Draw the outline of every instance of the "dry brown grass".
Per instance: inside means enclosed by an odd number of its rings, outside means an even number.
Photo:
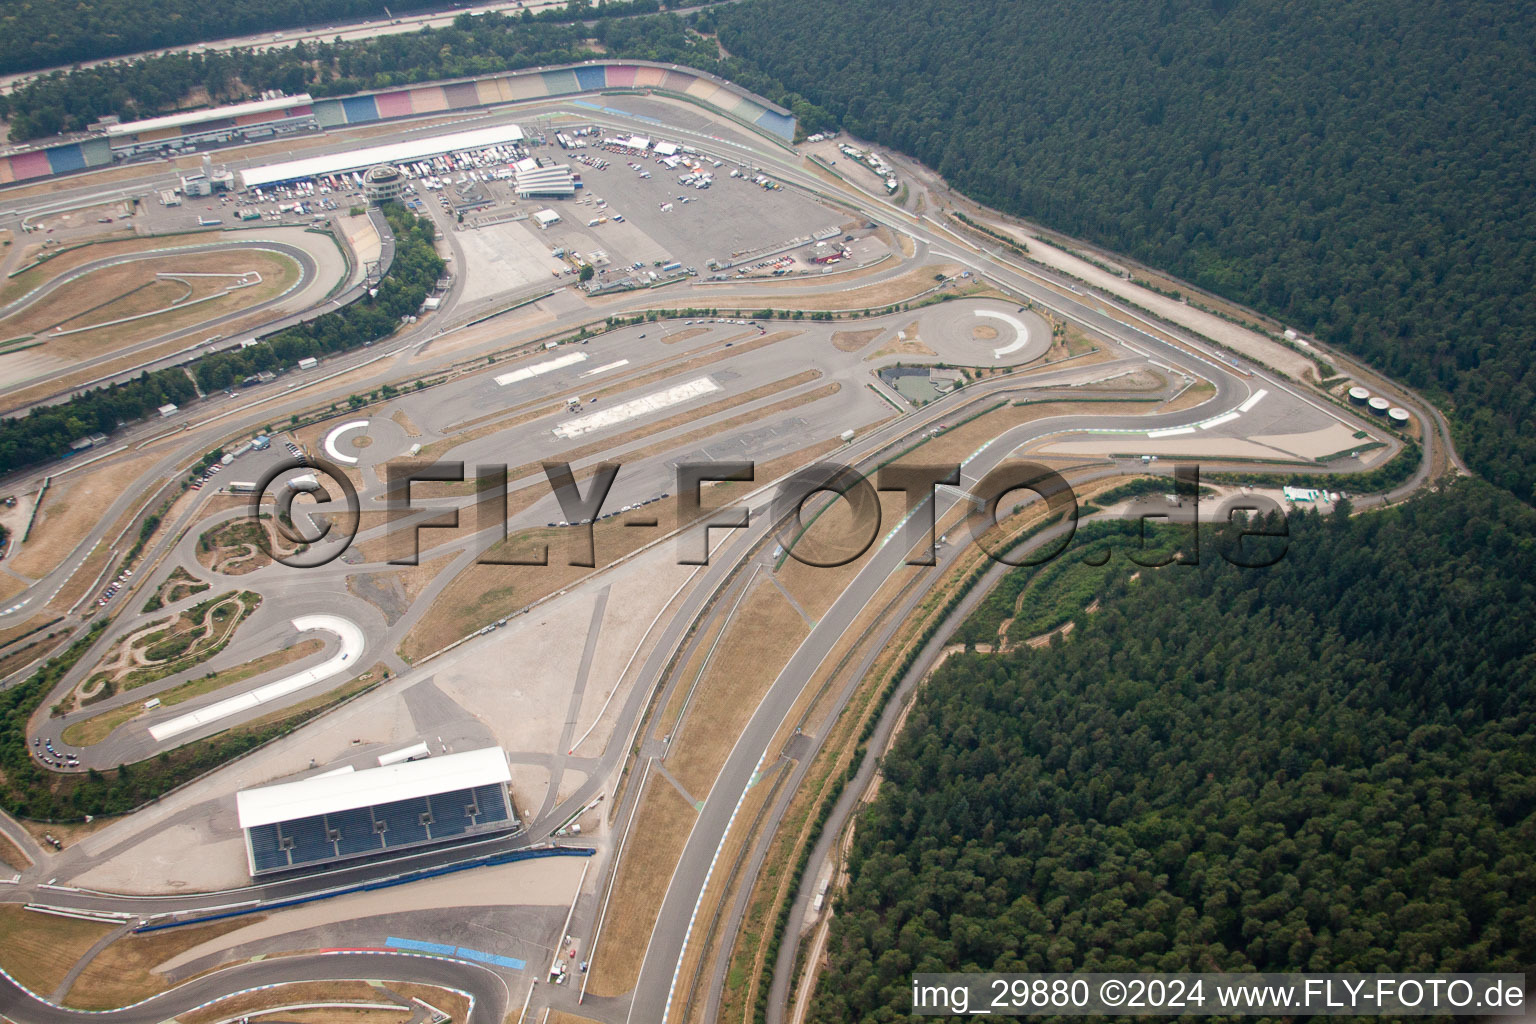
[[[762,697],[809,631],[808,624],[769,580],[760,580],[738,609],[695,692],[680,735],[675,737],[666,760],[667,769],[688,791],[701,799],[711,788],[719,770]]]
[[[24,870],[30,866],[32,862],[18,845],[5,835],[0,832],[0,861],[18,872]]]
[[[19,904],[2,904],[0,908],[0,964],[20,983],[39,995],[48,997],[63,980],[74,963],[105,935],[112,931],[114,926],[44,914],[27,910]]]
[[[172,706],[295,662],[316,653],[324,647],[319,639],[307,639],[287,648],[272,652],[230,669],[188,681],[156,695],[163,706]],[[89,746],[102,741],[115,729],[144,713],[143,702],[135,702],[69,725],[62,734],[66,743],[77,746]]]
[[[391,415],[391,419],[401,427],[409,437],[416,437],[421,436],[421,430],[419,428],[404,410],[397,410]]]
[[[111,552],[104,543],[98,543],[88,556],[71,575],[65,585],[52,596],[47,607],[58,612],[66,612],[91,589],[100,575],[107,567]],[[120,605],[125,604],[132,599],[126,592],[115,599]]]
[[[84,264],[116,256],[153,251],[171,246],[196,244],[198,240],[196,234],[189,233],[136,238],[107,242],[93,243],[70,249],[6,281],[0,288],[0,304],[8,303],[40,285]]]
[[[737,862],[744,846],[756,840],[757,830],[753,827],[766,802],[777,797],[775,783],[788,766],[774,763],[765,766],[764,776],[747,793],[721,847],[717,866],[698,906],[694,936],[685,952],[676,993],[677,1006],[689,1001],[679,1018],[688,1021],[708,1020],[704,1013],[708,999],[710,972],[707,968],[717,963],[723,952],[717,939],[716,914],[724,915],[727,907],[735,902],[742,881]],[[701,960],[707,970],[700,971]]]
[[[7,600],[27,588],[28,584],[17,578],[0,572],[0,601]]]
[[[663,336],[661,340],[666,344],[675,344],[708,333],[709,328],[701,327],[694,327],[683,329]]]
[[[382,1005],[395,1005],[381,988],[362,980],[354,981],[301,982],[280,985],[270,989],[229,997],[204,1008],[177,1016],[178,1024],[214,1024],[236,1015],[255,1014],[269,1007],[316,1002],[376,1002]]]
[[[420,999],[445,1012],[458,1024],[463,1024],[469,1012],[469,1001],[466,997],[455,992],[433,986],[413,983],[390,983],[387,989],[408,999],[415,998]]]
[[[829,567],[807,564],[791,555],[783,560],[775,575],[777,580],[812,619],[820,619],[852,580],[874,556],[879,538],[905,515],[904,500],[899,492],[884,491],[877,494],[880,504],[880,520],[874,533],[876,541],[845,566]],[[850,502],[838,500],[808,524],[804,534],[795,539],[794,550],[808,561],[831,561],[828,555],[846,556],[853,553],[869,532],[869,526],[858,524]],[[808,503],[807,520],[813,515],[816,505]],[[794,540],[794,529],[789,527],[784,534]]]
[[[666,778],[654,773],[646,784],[646,790],[632,826],[632,835],[643,841],[629,843],[618,868],[599,946],[591,963],[590,993],[597,996],[619,996],[633,989],[668,884],[697,814]]]
[[[1177,397],[1161,406],[1157,411],[1162,412],[1182,411],[1197,406],[1213,397],[1216,392],[1214,385],[1206,381],[1201,380],[1186,389]]]
[[[143,258],[132,263],[97,270],[57,288],[42,302],[32,303],[0,321],[0,337],[34,333],[46,340],[46,350],[62,357],[76,359],[108,353],[113,347],[130,344],[236,312],[282,293],[299,275],[298,265],[286,256],[268,252],[243,251]],[[262,282],[191,306],[187,302],[223,291],[231,282],[224,279],[187,278],[192,293],[174,307],[169,305],[188,292],[182,285],[156,278],[157,272],[239,273],[259,271]],[[56,325],[71,330],[162,309],[164,313],[56,339],[46,334]]]
[[[945,431],[895,460],[896,464],[951,464],[966,458],[984,443],[1015,427],[1056,416],[1079,414],[1090,410],[1096,415],[1112,416],[1150,414],[1157,406],[1151,402],[1120,402],[1106,401],[1089,404],[1066,402],[1043,402],[1024,405],[1007,404]]]
[[[259,1021],[275,1012],[281,1012],[279,1020],[285,1024],[401,1024],[410,1017],[414,1008],[381,1004],[376,1008],[330,1007],[317,1007],[305,1009],[257,1012],[245,1015]]]
[[[538,1024],[601,1024],[597,1019],[580,1016],[562,1011],[554,1010],[549,1015],[547,1020],[541,1020]],[[508,1024],[516,1024],[513,1014],[508,1014]]]
[[[720,296],[711,300],[717,307],[727,302],[740,303],[742,308],[761,308],[766,307],[812,310],[840,310],[877,309],[914,298],[934,287],[934,274],[954,275],[964,268],[956,264],[943,263],[924,265],[897,277],[851,290],[838,292],[787,294],[780,295],[772,283],[762,282],[763,291],[772,290],[776,293],[768,297],[760,291],[752,296]],[[780,281],[784,287],[804,286],[804,281]]]
[[[140,454],[129,458],[111,458],[87,470],[79,470],[55,482],[48,490],[30,536],[11,567],[22,575],[38,578],[57,568],[82,537],[98,524],[107,510],[160,456],[153,454]]]
[[[105,948],[89,963],[71,987],[65,999],[65,1005],[78,1009],[103,1010],[129,1005],[162,991],[170,985],[168,979],[154,970],[159,964],[210,939],[259,922],[265,915],[254,915],[214,923],[141,935],[126,935]]]
[[[878,329],[858,331],[837,331],[831,337],[831,342],[838,351],[848,353],[856,352],[870,342],[882,332]]]
[[[918,339],[910,337],[885,346],[875,352],[865,359],[876,359],[892,355],[906,355],[933,356],[937,355],[936,351]]]
[[[36,660],[62,642],[71,632],[70,628],[60,626],[30,636],[27,641],[8,651],[0,660],[0,678],[7,676]],[[55,634],[49,639],[50,633]]]

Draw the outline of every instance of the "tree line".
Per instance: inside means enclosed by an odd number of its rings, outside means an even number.
[[[208,41],[294,28],[329,28],[331,23],[348,23],[465,6],[464,0],[402,0],[385,4],[384,0],[273,0],[264,4],[224,7],[187,0],[155,0],[150,4],[121,0],[86,0],[70,7],[68,20],[60,20],[57,10],[38,0],[13,0],[0,9],[0,74],[8,74]],[[619,0],[615,2],[572,0],[565,5],[526,13],[529,20],[552,22],[624,16],[661,10],[661,0]]]
[[[395,258],[373,296],[365,296],[343,308],[278,333],[250,347],[202,356],[189,365],[144,373],[131,380],[101,389],[86,391],[60,404],[35,407],[25,416],[0,419],[0,475],[47,461],[68,453],[70,443],[92,432],[112,433],[121,426],[144,418],[164,404],[181,404],[195,398],[198,385],[205,391],[228,387],[259,371],[282,371],[306,357],[338,354],[390,335],[405,315],[416,313],[446,266],[433,246],[434,229],[428,219],[419,218],[399,204],[387,204],[383,212],[396,238]]]
[[[1138,571],[1120,551],[1105,569],[1083,562],[1098,537],[1061,559],[1091,586],[1078,596],[1074,632],[1044,649],[950,657],[919,692],[902,733],[882,763],[884,782],[855,832],[847,893],[839,898],[812,1019],[829,1022],[907,1020],[913,971],[1518,971],[1536,955],[1528,911],[1536,902],[1536,589],[1527,568],[1536,554],[1536,512],[1483,482],[1466,481],[1390,510],[1361,516],[1293,513],[1287,554],[1270,569],[1244,569],[1204,556],[1198,566]],[[1021,569],[1005,613],[1022,615],[1077,586],[1070,577],[1033,590],[1040,569]],[[981,609],[988,636],[995,631],[997,609]]]
[[[497,13],[459,16],[450,26],[353,41],[303,42],[281,49],[175,53],[128,62],[114,62],[41,76],[0,97],[0,117],[9,123],[9,140],[19,142],[82,129],[107,114],[130,120],[175,111],[195,97],[197,104],[235,102],[267,90],[331,96],[606,57],[641,59],[684,65],[719,74],[792,109],[808,132],[831,124],[830,116],[749,64],[720,56],[715,40],[691,29],[685,19],[666,14],[604,17],[587,24],[526,12],[518,16]],[[652,0],[637,0],[632,4],[605,4],[603,12],[645,10]],[[706,10],[688,16],[694,24],[713,27],[716,11]]]
[[[1529,156],[1536,148],[1536,7],[1513,0],[1408,6],[1384,0],[1340,4],[1311,0],[1159,0],[1152,4],[1059,4],[1000,0],[852,0],[830,7],[791,0],[754,0],[715,11],[723,45],[736,58],[825,110],[851,133],[914,156],[979,202],[1122,252],[1340,346],[1435,398],[1451,418],[1461,449],[1478,472],[1529,501],[1536,492],[1536,200]]]

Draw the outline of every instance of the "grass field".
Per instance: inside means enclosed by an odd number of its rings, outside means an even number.
[[[87,1010],[106,1010],[128,1005],[146,998],[169,987],[167,979],[154,971],[155,967],[172,957],[220,935],[251,925],[263,919],[263,914],[143,935],[126,935],[105,948],[86,967],[71,987],[63,1002],[69,1007]]]
[[[643,841],[629,843],[619,866],[600,941],[592,962],[589,993],[599,996],[618,996],[633,989],[665,891],[697,814],[665,777],[654,773],[647,782],[642,804],[636,813],[631,835]]]
[[[696,798],[702,799],[709,791],[721,766],[757,705],[810,628],[770,580],[759,580],[737,610],[731,624],[696,689],[691,707],[686,711],[681,735],[675,736],[665,763],[668,771]]]
[[[105,935],[112,931],[114,926],[54,916],[26,910],[20,904],[2,904],[0,908],[0,965],[20,983],[45,998],[61,983],[74,963]]]

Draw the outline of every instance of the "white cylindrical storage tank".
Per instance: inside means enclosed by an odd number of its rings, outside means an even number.
[[[1369,400],[1368,407],[1373,414],[1379,416],[1385,416],[1390,408],[1390,404],[1386,399],[1379,397],[1374,397]]]
[[[1388,412],[1389,419],[1393,425],[1399,428],[1405,428],[1409,425],[1411,417],[1409,413],[1406,409],[1399,407],[1393,407]]]
[[[1369,391],[1363,387],[1356,386],[1349,389],[1348,394],[1349,399],[1352,404],[1359,406],[1364,406],[1371,396]]]

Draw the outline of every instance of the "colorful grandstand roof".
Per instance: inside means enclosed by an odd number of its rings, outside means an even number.
[[[504,753],[497,746],[336,775],[328,774],[236,793],[239,826],[244,829],[347,810],[510,781],[510,774]]]

